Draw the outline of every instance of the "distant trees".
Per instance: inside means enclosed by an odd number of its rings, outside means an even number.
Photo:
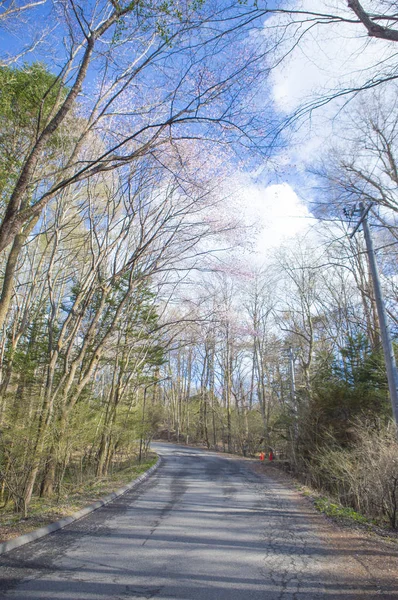
[[[190,326],[186,337],[179,334],[177,347],[169,352],[170,375],[179,373],[167,386],[165,428],[172,439],[204,442],[207,446],[242,452],[253,452],[259,448],[272,448],[291,461],[302,465],[316,448],[323,445],[332,434],[343,444],[351,443],[350,430],[356,419],[388,419],[390,414],[385,373],[368,280],[369,276],[363,254],[354,249],[349,238],[330,239],[329,225],[318,227],[316,242],[297,240],[295,249],[277,250],[274,260],[263,272],[241,274],[225,273],[206,282],[207,301],[203,304],[195,327]],[[288,348],[293,352],[296,391],[292,397],[292,384]],[[313,245],[321,242],[321,248],[316,250]],[[186,415],[178,420],[176,414]]]

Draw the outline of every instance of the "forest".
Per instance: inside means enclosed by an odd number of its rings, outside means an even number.
[[[368,517],[398,528],[398,444],[387,379],[374,287],[362,228],[351,235],[359,219],[358,203],[366,203],[393,346],[398,336],[398,193],[398,124],[396,43],[398,39],[396,1],[323,3],[318,13],[309,2],[158,1],[89,0],[4,0],[0,2],[0,220],[0,504],[26,517],[33,498],[61,497],[76,481],[101,478],[145,457],[154,438],[250,456],[272,451],[278,464],[305,482]],[[303,92],[302,98],[280,100],[272,90],[280,63],[296,70],[294,58],[316,34],[326,41],[348,28],[355,44],[364,45],[361,67],[345,73],[337,64],[339,79]],[[306,207],[304,228],[262,251],[255,248],[262,226],[251,206],[250,190],[260,185],[294,188]],[[315,134],[320,137],[315,151],[309,151]]]

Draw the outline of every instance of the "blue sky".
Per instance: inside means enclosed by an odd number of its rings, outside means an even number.
[[[245,172],[237,186],[242,188],[245,202],[255,204],[263,215],[265,227],[269,229],[269,223],[273,222],[272,230],[276,239],[278,230],[286,229],[286,222],[290,223],[288,230],[292,233],[303,230],[303,221],[310,216],[302,201],[312,202],[310,186],[305,190],[306,182],[312,184],[306,169],[321,155],[328,141],[335,132],[333,118],[337,106],[330,105],[312,115],[312,121],[304,124],[286,147],[277,149],[273,165],[264,161],[249,177]],[[297,107],[317,90],[331,89],[357,76],[365,66],[381,57],[388,58],[389,48],[380,41],[375,44],[364,43],[363,37],[350,27],[342,30],[340,24],[337,29],[313,29],[299,50],[292,54],[277,68],[272,71],[265,94],[272,98],[274,111],[284,116]],[[32,10],[32,27],[28,24],[21,29],[3,31],[0,40],[1,55],[18,53],[28,44],[34,28],[42,33],[51,27],[51,2]],[[56,60],[63,54],[62,33],[58,24],[58,29],[49,33],[47,40],[33,52],[25,57],[26,62],[39,60],[47,63],[55,73],[63,62]],[[307,8],[326,6],[326,0],[303,0],[300,4]],[[96,74],[92,70],[88,78],[89,87],[94,80]],[[279,216],[275,217],[275,204],[279,207]],[[261,95],[257,95],[256,102],[261,102]],[[268,104],[264,111],[270,110]]]

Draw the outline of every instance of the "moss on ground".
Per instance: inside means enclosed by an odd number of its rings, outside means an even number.
[[[341,519],[345,519],[350,521],[354,523],[358,523],[364,525],[369,524],[374,523],[363,515],[357,512],[353,509],[349,507],[345,507],[339,504],[332,502],[328,498],[324,497],[320,497],[314,499],[314,505],[317,510],[331,517]]]

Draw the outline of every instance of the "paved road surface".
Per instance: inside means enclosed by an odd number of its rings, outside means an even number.
[[[158,473],[136,490],[128,493],[111,504],[58,532],[0,557],[0,598],[10,600],[124,600],[138,598],[164,600],[335,600],[349,600],[379,598],[398,599],[395,573],[380,581],[369,570],[366,561],[374,558],[372,552],[384,563],[385,550],[365,549],[361,555],[345,538],[331,542],[322,530],[323,516],[313,514],[312,508],[291,489],[276,481],[252,472],[245,461],[167,444],[156,444],[155,448],[163,455],[164,461]]]

